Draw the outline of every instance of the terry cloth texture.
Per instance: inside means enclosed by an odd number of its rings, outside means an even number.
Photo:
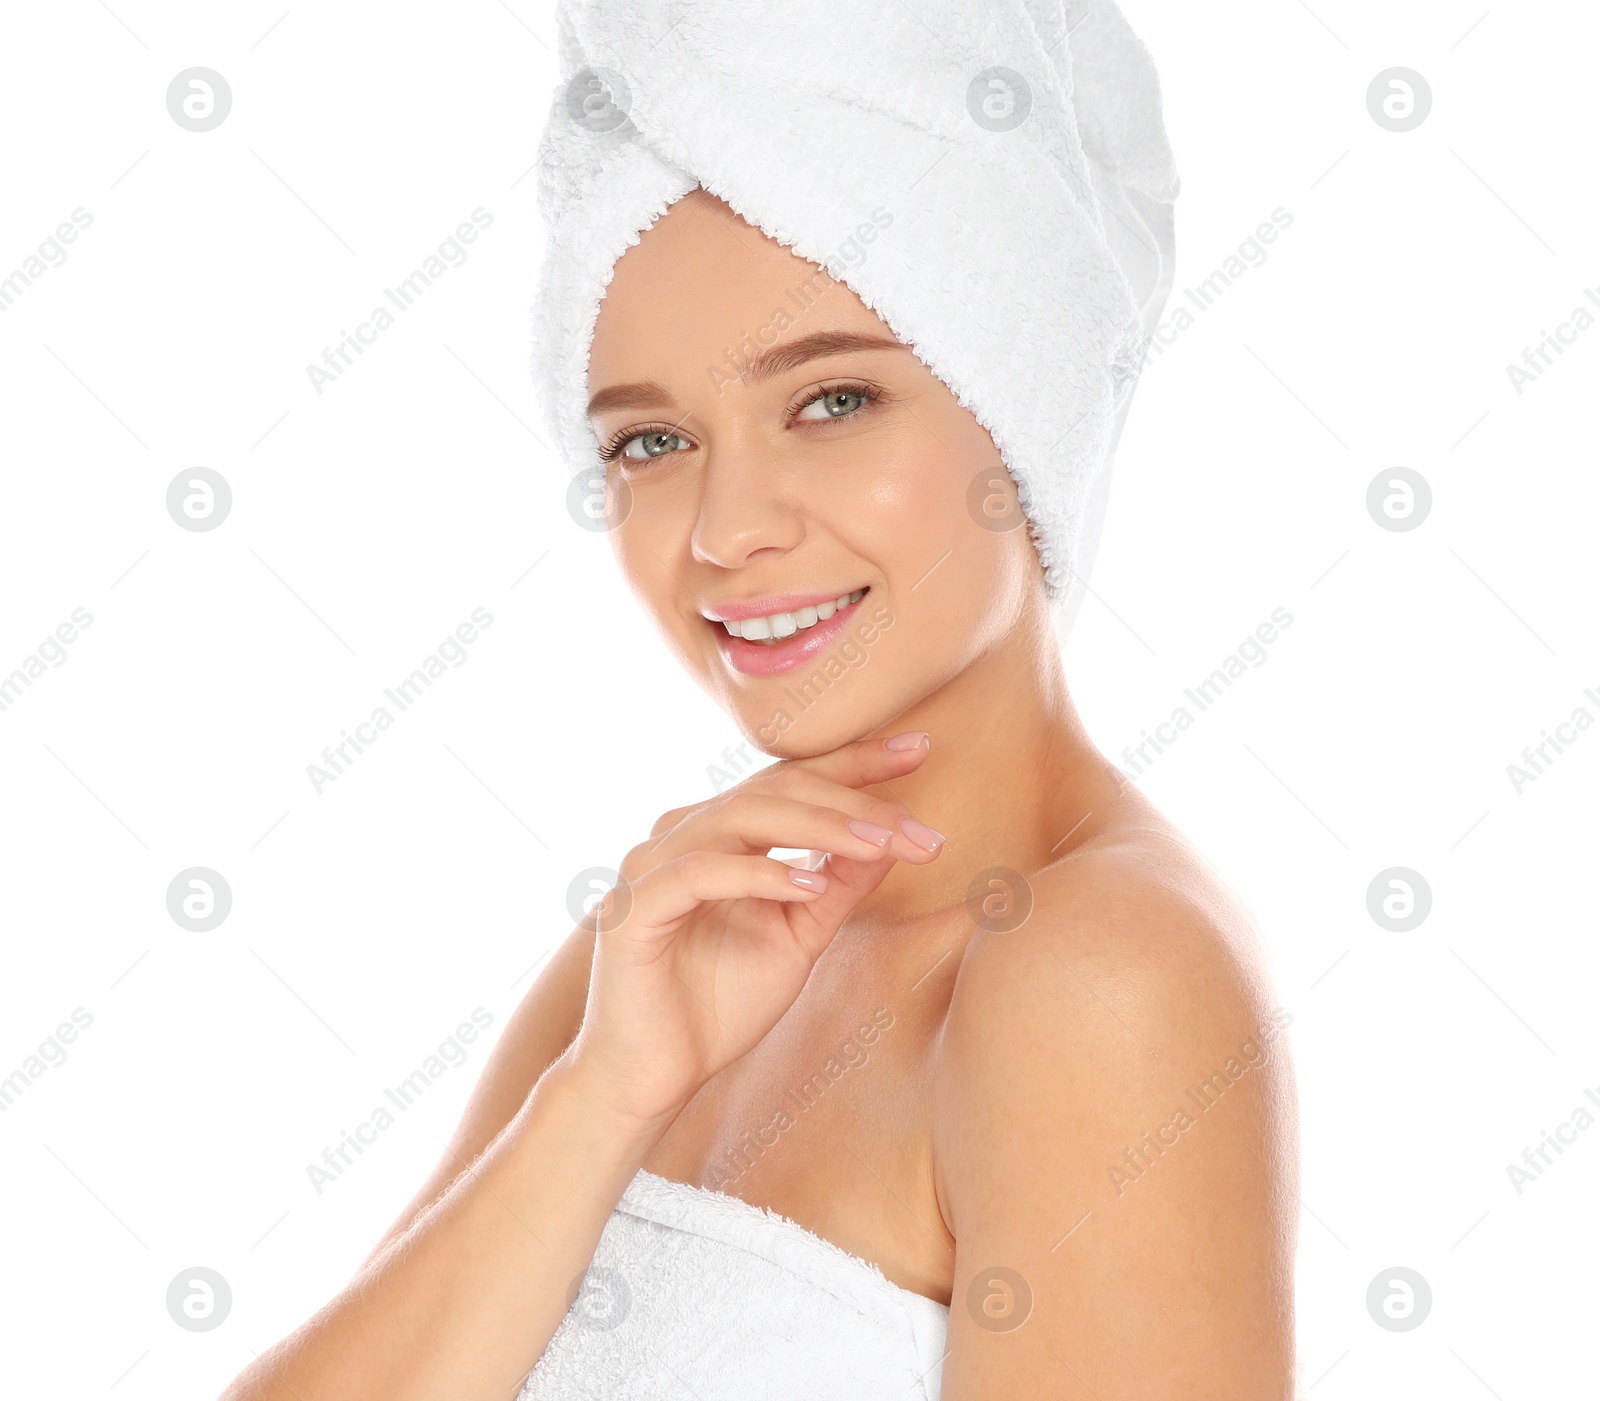
[[[548,237],[534,312],[533,378],[563,459],[576,475],[603,470],[585,412],[589,353],[598,310],[616,260],[676,200],[700,185],[753,225],[850,287],[988,429],[1016,485],[1060,626],[1069,626],[1093,561],[1107,498],[1111,461],[1144,352],[1172,285],[1177,172],[1163,124],[1158,79],[1148,52],[1109,0],[653,0],[557,0],[559,79],[539,149],[539,197]]]
[[[727,1195],[639,1171],[608,1220],[574,1303],[523,1386],[516,1401],[651,1401],[682,1396],[707,1401],[818,1401],[938,1401],[949,1308],[891,1283],[876,1268],[782,1216]]]

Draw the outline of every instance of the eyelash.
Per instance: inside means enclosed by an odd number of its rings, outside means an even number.
[[[852,394],[864,400],[863,405],[849,414],[825,421],[837,421],[853,417],[885,398],[885,392],[877,386],[859,381],[835,381],[817,385],[813,393],[786,411],[785,422],[793,422],[802,410],[828,395],[843,392]],[[670,425],[646,425],[642,427],[629,427],[618,431],[600,450],[601,459],[608,464],[620,457],[625,446],[635,438],[653,433],[676,434],[677,428]]]

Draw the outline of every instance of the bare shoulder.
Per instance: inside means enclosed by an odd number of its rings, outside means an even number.
[[[1182,837],[1154,813],[1105,833],[1027,880],[1033,906],[1020,926],[977,931],[965,951],[938,1047],[933,1099],[935,1193],[958,1248],[954,1294],[970,1286],[964,1275],[1002,1262],[1027,1284],[1040,1310],[1037,1347],[1076,1347],[1079,1361],[1114,1387],[1124,1366],[1189,1395],[1274,1396],[1292,1371],[1292,1264],[1298,1201],[1295,1103],[1284,1029],[1292,1018],[1273,999],[1249,911]],[[953,1313],[959,1372],[990,1352],[983,1322],[970,1334]]]
[[[1152,1035],[1167,1054],[1211,1048],[1218,1035],[1225,1039],[1279,1020],[1253,919],[1238,897],[1176,830],[1158,818],[1109,832],[1027,879],[1019,901],[1031,907],[1020,925],[1007,929],[1014,915],[976,933],[965,952],[948,1017],[944,1070],[959,1074],[966,1033],[992,1018],[1040,1014],[1052,1036],[1071,1041],[1104,1041],[1103,1056],[1137,1049],[1153,1054]]]

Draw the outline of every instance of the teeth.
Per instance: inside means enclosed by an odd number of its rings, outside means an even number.
[[[828,619],[841,609],[859,600],[867,591],[863,588],[817,605],[803,607],[798,610],[739,621],[724,621],[723,625],[729,635],[751,641],[774,642],[788,637]]]

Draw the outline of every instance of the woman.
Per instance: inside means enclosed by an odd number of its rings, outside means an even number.
[[[554,231],[541,304],[541,360],[568,455],[598,455],[610,538],[629,583],[683,665],[774,763],[725,792],[665,813],[622,860],[616,886],[551,959],[500,1038],[444,1160],[344,1292],[235,1382],[232,1398],[727,1397],[1286,1397],[1294,1391],[1292,1275],[1297,1202],[1293,1080],[1247,915],[1176,830],[1096,750],[1072,706],[1057,640],[1089,557],[1111,449],[1127,400],[1127,336],[1151,325],[1170,279],[1170,180],[1117,182],[1113,122],[1082,104],[1150,77],[1111,6],[951,6],[933,43],[897,19],[887,42],[852,8],[861,41],[814,79],[774,84],[762,64],[801,66],[796,32],[757,35],[713,0],[660,11],[603,4],[563,11],[571,122],[546,142],[545,200]],[[1004,105],[980,84],[969,131],[933,115],[929,153],[950,158],[918,207],[902,149],[874,185],[847,159],[933,110],[922,76],[965,72],[995,13],[1015,21]],[[1012,220],[969,202],[968,275],[933,285],[928,261],[963,246],[943,193],[970,177],[1012,202]],[[745,131],[693,100],[712,43],[736,49]],[[816,256],[877,206],[884,244],[830,278]],[[792,117],[811,131],[856,131],[857,147],[772,150],[770,134]],[[613,748],[618,775],[650,758],[649,681],[641,677],[639,729]],[[988,256],[1036,233],[1052,199],[1062,208],[1033,264]],[[1092,183],[1036,189],[1041,151]],[[597,108],[583,50],[614,60]],[[1027,71],[1032,129],[1009,122]],[[1039,331],[1017,330],[1033,296]]]

